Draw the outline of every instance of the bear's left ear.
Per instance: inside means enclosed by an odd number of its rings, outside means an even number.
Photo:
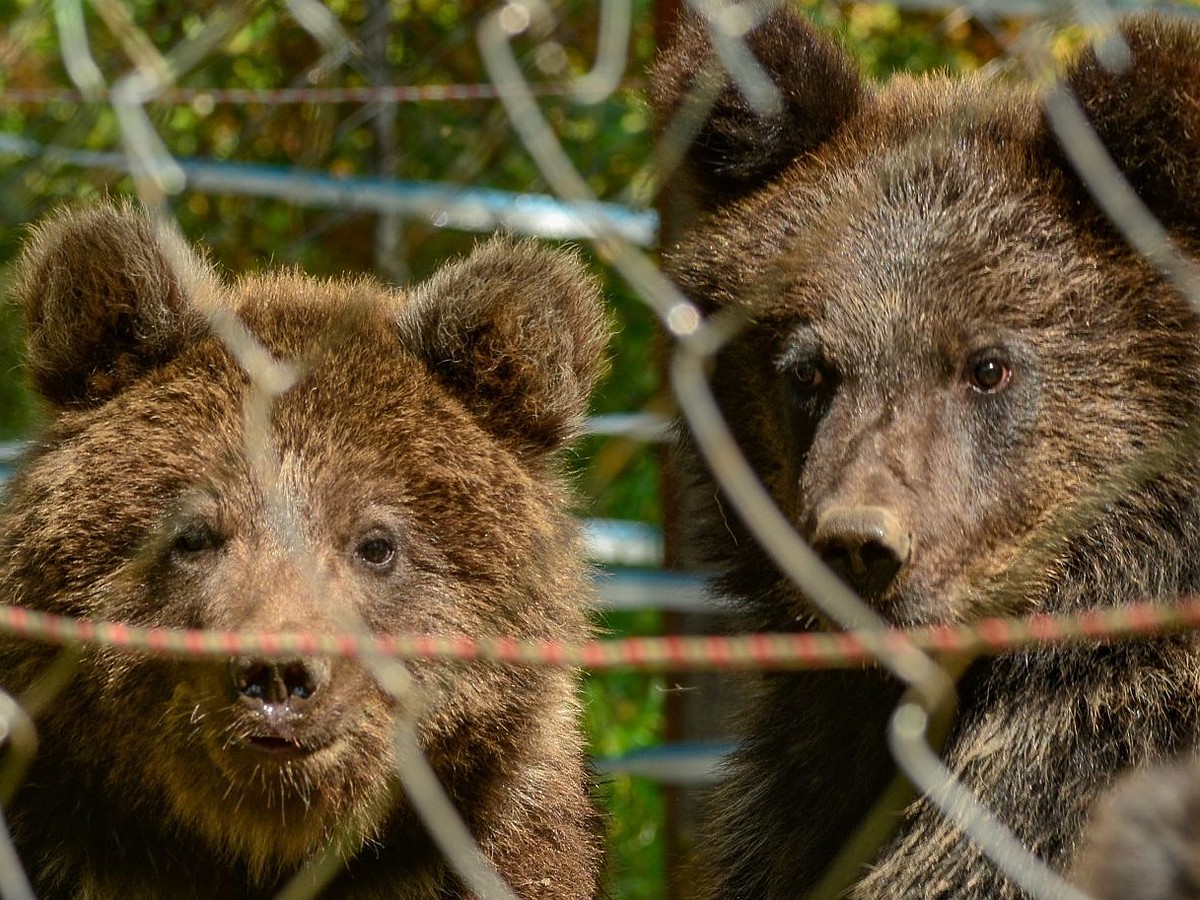
[[[709,28],[696,13],[682,16],[671,44],[659,53],[651,72],[649,94],[661,131],[676,115],[692,115],[686,108],[691,94],[705,76],[719,78],[722,86],[687,150],[683,177],[702,207],[711,208],[740,197],[772,180],[795,160],[818,149],[859,112],[869,92],[855,60],[828,35],[824,33],[786,2],[743,36],[729,39],[743,42],[759,64],[762,74],[778,88],[779,108],[761,116],[724,68],[712,44]]]
[[[406,342],[424,358],[433,372],[493,433],[522,452],[539,458],[558,450],[579,433],[591,390],[605,368],[604,352],[609,333],[599,287],[576,253],[550,249],[533,242],[499,237],[478,246],[466,259],[447,264],[414,290],[399,320]]]
[[[1168,226],[1200,223],[1200,27],[1190,22],[1147,16],[1128,19],[1120,29],[1130,51],[1128,64],[1115,71],[1101,63],[1093,49],[1087,50],[1068,72],[1066,82],[1079,101],[1098,136],[1141,199]]]
[[[201,292],[215,297],[222,289],[209,264],[188,246],[174,229],[153,221],[130,202],[62,208],[41,222],[32,232],[14,269],[11,294],[24,310],[28,337],[27,365],[35,390],[56,407],[98,406],[180,352],[183,347],[206,333],[206,323],[192,302]]]

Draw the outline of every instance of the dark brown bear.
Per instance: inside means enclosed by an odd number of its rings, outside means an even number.
[[[272,631],[432,633],[574,641],[586,634],[587,584],[556,453],[576,431],[602,362],[605,331],[599,292],[576,258],[528,244],[494,239],[409,292],[392,291],[367,278],[321,281],[294,272],[248,276],[227,284],[178,238],[127,208],[100,206],[56,215],[35,231],[17,268],[15,294],[27,313],[31,379],[49,407],[50,422],[8,490],[0,543],[0,591],[6,602],[61,614],[150,626]],[[163,660],[115,649],[84,649],[75,679],[38,716],[39,752],[7,815],[39,898],[269,897],[312,858],[329,851],[344,863],[327,895],[357,898],[447,898],[467,895],[399,787],[393,736],[398,715],[416,715],[421,747],[486,857],[521,898],[587,898],[594,894],[600,852],[576,715],[574,675],[564,670],[445,664],[412,665],[418,696],[399,702],[358,662],[316,659]],[[0,658],[2,685],[19,693],[46,666],[48,649],[9,642]]]
[[[729,77],[689,150],[683,177],[699,215],[668,263],[675,280],[704,311],[740,310],[748,325],[718,356],[712,377],[715,394],[752,466],[800,534],[888,621],[908,625],[1176,598],[1200,592],[1200,321],[1190,304],[1127,245],[1090,196],[1060,149],[1033,88],[999,81],[898,77],[883,87],[866,82],[847,53],[786,9],[750,31],[747,44],[782,94],[776,112],[757,115]],[[944,753],[951,768],[1023,843],[1060,871],[1071,863],[1090,802],[1119,772],[1200,744],[1200,658],[1193,636],[1136,643],[1023,652],[976,663],[960,683],[960,707]],[[884,736],[900,687],[876,671],[764,676],[742,725],[745,736],[717,793],[705,848],[711,897],[798,899],[817,883],[895,772]],[[1200,252],[1200,30],[1145,19],[1127,25],[1128,64],[1106,67],[1089,51],[1069,69],[1067,82],[1119,168],[1186,255]],[[848,891],[854,898],[1013,898],[1022,891],[927,800],[899,812],[898,831]],[[721,574],[720,588],[746,611],[746,627],[773,630],[823,628],[812,604],[777,572],[691,449],[685,448],[698,515],[693,533]],[[663,118],[695,107],[685,98],[717,64],[705,26],[689,20],[656,66],[653,92]]]

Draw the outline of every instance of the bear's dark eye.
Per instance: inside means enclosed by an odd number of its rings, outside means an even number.
[[[1006,389],[1012,377],[1012,371],[1010,366],[1004,358],[994,355],[988,355],[976,360],[971,364],[968,374],[968,381],[972,388],[982,393],[996,393]]]
[[[222,545],[223,541],[210,525],[200,522],[195,522],[186,526],[174,539],[173,548],[177,553],[188,555],[196,554],[217,549]]]
[[[809,398],[813,395],[832,391],[836,383],[836,370],[829,365],[825,347],[815,329],[809,324],[801,324],[788,338],[781,357],[776,364],[777,370],[784,376],[789,387],[801,397]]]
[[[387,532],[377,530],[371,532],[360,541],[355,550],[356,556],[371,570],[381,574],[389,573],[394,566],[397,553],[397,547],[395,539]]]
[[[827,382],[827,377],[821,366],[815,363],[799,363],[793,369],[793,375],[798,388],[805,391],[813,391],[823,386]]]

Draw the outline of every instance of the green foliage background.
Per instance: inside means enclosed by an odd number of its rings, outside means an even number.
[[[396,126],[394,152],[375,128],[378,108],[356,104],[302,105],[226,104],[197,99],[190,103],[156,103],[150,108],[155,127],[173,154],[213,161],[265,163],[338,175],[384,173],[407,179],[480,185],[517,191],[548,192],[547,186],[494,100],[401,104],[388,108]],[[169,202],[186,235],[209,246],[216,261],[231,272],[293,264],[315,274],[376,270],[376,216],[351,211],[305,208],[293,203],[186,191]],[[487,81],[474,40],[475,26],[493,4],[462,0],[332,0],[326,5],[364,52],[327,72],[318,86],[469,84]],[[0,133],[51,147],[118,150],[120,137],[110,106],[74,100],[19,104],[4,96],[11,89],[70,87],[49,5],[39,0],[0,0]],[[900,70],[971,69],[998,55],[998,36],[959,20],[932,14],[904,16],[888,4],[809,2],[812,16],[838,32],[874,75]],[[554,97],[540,101],[546,116],[589,186],[602,199],[641,205],[657,201],[645,172],[653,153],[650,117],[636,86],[589,106]],[[323,48],[278,4],[260,8],[225,46],[180,80],[187,88],[276,88],[308,85]],[[609,894],[626,899],[666,897],[671,877],[663,848],[664,799],[656,784],[615,777],[599,787],[611,815]],[[0,264],[12,258],[26,225],[59,202],[131,191],[129,179],[116,173],[66,165],[49,154],[30,158],[0,151]],[[582,443],[572,460],[580,478],[582,514],[660,522],[660,450],[596,437]],[[654,322],[642,302],[600,264],[617,332],[611,374],[594,399],[596,412],[670,407],[660,396]],[[612,756],[663,741],[665,687],[658,678],[615,674],[587,680],[584,706],[596,755]],[[559,81],[586,72],[593,60],[599,3],[567,0],[553,4],[556,24],[550,33],[518,42],[524,68],[532,81]],[[0,310],[0,439],[29,434],[38,415],[20,373],[21,326],[12,308]],[[410,220],[398,224],[399,255],[381,264],[392,275],[420,280],[448,257],[466,250],[478,236],[437,229],[426,221]],[[152,45],[164,51],[198,30],[218,4],[126,0],[121,4]],[[655,49],[655,15],[667,7],[635,0],[627,76],[640,80]],[[120,44],[88,5],[85,21],[93,55],[110,83],[130,66]],[[598,624],[609,635],[659,633],[664,625],[657,611],[609,616]]]

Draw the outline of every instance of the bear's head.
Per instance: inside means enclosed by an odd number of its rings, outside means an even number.
[[[573,254],[495,238],[410,291],[391,290],[369,279],[319,280],[295,272],[222,279],[172,231],[126,206],[99,205],[56,214],[34,232],[15,274],[15,294],[27,314],[31,379],[48,406],[48,424],[9,486],[0,539],[0,590],[6,602],[54,613],[145,626],[267,632],[429,633],[576,641],[586,632],[587,587],[557,453],[579,430],[589,390],[602,369],[606,329],[597,286]],[[74,780],[51,787],[60,815],[98,815],[83,804],[108,796],[107,815],[166,821],[266,881],[332,844],[349,856],[410,813],[397,786],[393,738],[396,715],[416,715],[422,747],[455,803],[469,811],[506,761],[557,743],[579,757],[571,674],[488,665],[412,664],[418,697],[400,704],[359,660],[235,655],[215,661],[155,658],[122,649],[86,648],[75,680],[39,717],[40,751]],[[8,643],[1,660],[5,688],[18,689],[37,675],[47,656],[32,645]]]
[[[785,514],[822,556],[885,615],[897,623],[970,620],[984,614],[1068,605],[1085,596],[1090,571],[1115,566],[1127,570],[1127,594],[1089,598],[1091,603],[1173,595],[1182,572],[1196,570],[1179,535],[1193,502],[1181,471],[1194,466],[1200,375],[1197,313],[1170,283],[1126,245],[1067,162],[1033,88],[997,80],[898,77],[881,87],[862,79],[850,57],[795,12],[774,11],[746,35],[746,45],[779,91],[779,103],[759,113],[729,77],[687,152],[681,179],[690,189],[699,217],[670,256],[669,269],[686,294],[708,312],[738,310],[746,325],[715,362],[713,389],[744,452]],[[1110,70],[1089,51],[1064,79],[1118,167],[1186,255],[1200,249],[1200,29],[1147,18],[1126,23],[1127,65]],[[725,567],[730,592],[760,598],[765,628],[812,620],[811,609],[765,560],[702,465],[693,473],[713,559]],[[719,59],[707,23],[693,17],[657,63],[652,87],[660,116],[686,113]]]

